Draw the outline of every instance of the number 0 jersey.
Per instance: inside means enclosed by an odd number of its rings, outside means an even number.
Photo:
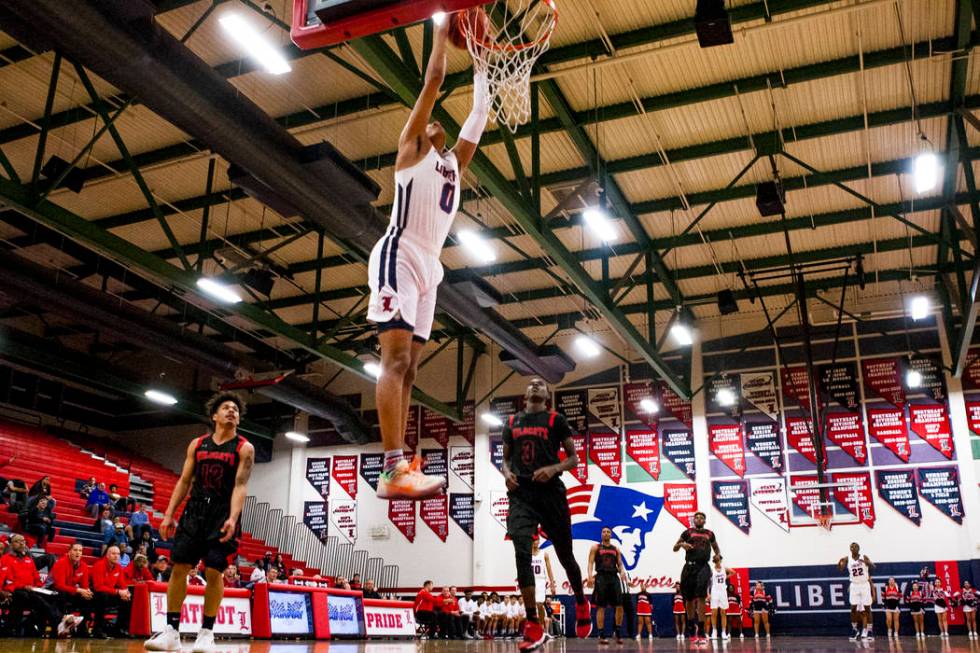
[[[460,179],[458,162],[452,150],[441,154],[431,146],[423,159],[413,166],[395,172],[396,193],[386,237],[389,241],[391,249],[396,252],[401,242],[407,242],[439,258],[460,203]]]
[[[561,462],[558,453],[561,449],[563,441],[572,435],[565,417],[559,413],[546,411],[528,413],[523,411],[510,417],[503,430],[503,441],[510,449],[510,457],[508,461],[511,470],[522,483],[530,483],[535,470]],[[552,480],[558,479],[557,474]]]

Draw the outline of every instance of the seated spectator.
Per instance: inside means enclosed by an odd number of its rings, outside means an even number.
[[[19,513],[26,509],[28,494],[28,488],[26,482],[22,479],[9,479],[6,484],[5,495],[8,505],[10,508],[10,512]]]
[[[132,512],[135,508],[136,503],[134,499],[120,495],[117,484],[110,484],[108,494],[111,500],[111,504],[115,512]]]
[[[118,546],[121,551],[128,549],[128,539],[126,535],[124,526],[120,518],[117,517],[113,520],[111,528],[106,528],[103,532],[103,545],[102,552],[104,553],[109,546]]]
[[[266,573],[266,578],[265,582],[270,584],[279,582],[279,572],[277,567],[273,566]]]
[[[24,613],[28,612],[27,622],[38,625],[42,636],[47,626],[64,633],[66,625],[54,602],[45,595],[32,590],[43,586],[38,570],[29,554],[27,544],[23,535],[15,534],[10,539],[10,552],[4,555],[0,563],[0,603],[10,603],[9,614],[8,632],[17,636],[31,636],[24,631],[26,626]]]
[[[145,511],[141,503],[135,503],[134,508],[129,518],[127,529],[129,538],[134,541],[138,541],[142,539],[143,532],[148,531],[152,534],[152,528],[150,524],[149,516]]]
[[[287,574],[287,570],[284,559],[282,553],[275,555],[275,560],[273,564],[278,570],[279,577],[285,578]]]
[[[52,516],[48,516],[47,510],[48,504],[48,499],[42,496],[35,506],[28,511],[25,526],[25,530],[37,538],[36,547],[42,547],[55,536],[55,531]]]
[[[455,595],[454,588],[448,587],[443,587],[441,594],[437,599],[439,624],[439,637],[443,639],[458,639],[462,638],[460,615],[461,617],[460,608]]]
[[[359,573],[355,573],[352,577],[349,582],[350,589],[354,590],[358,590],[362,589],[361,579]]]
[[[461,630],[463,638],[468,639],[472,638],[471,632],[474,630],[474,620],[477,610],[477,603],[472,594],[472,590],[465,590],[463,598],[458,601],[458,603],[461,619]],[[455,588],[450,589],[455,593]]]
[[[91,493],[97,486],[97,479],[93,476],[80,488],[79,493],[81,497],[87,500]]]
[[[256,564],[262,567],[262,571],[267,571],[274,563],[272,557],[272,553],[269,551],[265,551],[263,558]]]
[[[299,568],[296,568],[292,570],[290,574],[290,578],[295,577],[300,577],[304,575],[303,570]]]
[[[188,570],[187,585],[190,586],[205,586],[206,584],[205,580],[199,575],[198,567],[194,566]]]
[[[237,566],[233,564],[229,564],[223,572],[223,583],[225,588],[238,588],[242,586],[239,578],[239,574]]]
[[[133,559],[129,553],[129,549],[122,549],[121,547],[121,551],[119,563],[124,569],[128,568],[131,564]]]
[[[154,580],[153,575],[149,568],[149,563],[147,558],[144,554],[138,553],[133,558],[131,564],[125,567],[125,573],[127,585],[131,585]]]
[[[414,608],[416,619],[421,631],[421,635],[424,637],[435,634],[435,619],[434,608],[436,600],[431,591],[434,583],[430,580],[426,580],[423,585],[422,589],[417,593]]]
[[[111,528],[113,525],[113,520],[110,508],[107,507],[102,509],[96,518],[92,528],[101,535],[105,532],[106,528]]]
[[[49,588],[58,593],[55,600],[60,612],[67,616],[77,612],[81,615],[67,623],[69,629],[74,629],[84,622],[86,616],[91,616],[93,594],[90,588],[90,570],[87,564],[82,560],[83,554],[83,545],[77,542],[71,545],[68,552],[53,565],[48,577]]]
[[[335,587],[339,589],[350,590],[351,586],[345,576],[337,576],[335,582]]]
[[[169,582],[171,573],[168,558],[163,555],[159,555],[153,563],[151,573],[154,580],[160,582]]]
[[[375,581],[369,579],[364,582],[364,586],[362,592],[363,598],[370,599],[380,599],[382,598],[375,588]]]
[[[33,497],[46,496],[50,497],[52,493],[50,480],[50,476],[43,476],[31,486],[28,495],[29,498]]]
[[[254,584],[266,582],[266,572],[263,566],[263,559],[257,559],[250,576],[249,581],[250,586],[254,586]]]
[[[128,629],[131,604],[131,595],[127,587],[123,569],[119,564],[120,551],[117,545],[109,545],[106,550],[104,556],[93,565],[91,573],[91,583],[94,594],[94,620],[93,637],[102,638],[106,637],[105,620],[107,609],[114,608],[118,610],[114,634],[123,637],[128,637]]]
[[[93,517],[99,516],[102,513],[103,509],[111,506],[111,499],[109,495],[106,491],[104,483],[99,483],[95,489],[89,494],[86,505],[86,508]]]
[[[151,530],[143,530],[141,536],[138,540],[138,548],[140,547],[144,550],[142,551],[146,556],[151,564],[155,562],[157,557],[156,545]]]

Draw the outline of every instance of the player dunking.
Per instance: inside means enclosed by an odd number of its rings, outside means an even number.
[[[509,504],[507,527],[514,546],[517,575],[527,616],[520,650],[529,651],[538,648],[546,638],[536,610],[536,586],[532,564],[532,539],[541,527],[550,539],[576,599],[576,632],[578,637],[585,638],[591,633],[591,607],[584,594],[581,571],[573,555],[570,513],[564,485],[560,479],[561,473],[575,468],[578,463],[570,428],[564,416],[546,409],[550,395],[545,381],[536,377],[531,379],[525,393],[526,410],[510,417],[503,430],[503,457],[502,470],[508,490]],[[558,452],[563,447],[567,456],[564,461],[559,461]]]
[[[607,644],[608,640],[604,626],[606,608],[614,608],[615,637],[618,644],[622,644],[621,630],[623,618],[623,613],[620,578],[625,576],[625,570],[619,549],[611,543],[612,530],[605,526],[601,532],[601,541],[590,548],[588,564],[588,574],[589,582],[594,588],[593,599],[597,609],[596,616],[596,623],[599,630],[599,644]]]
[[[206,407],[213,423],[213,432],[193,440],[188,447],[181,475],[175,487],[159,530],[162,538],[176,537],[172,551],[173,566],[167,592],[167,623],[163,630],[145,642],[145,649],[153,651],[181,651],[179,630],[181,611],[186,594],[188,571],[203,559],[207,585],[205,591],[202,624],[192,650],[196,653],[206,653],[214,648],[213,627],[224,589],[223,571],[237,555],[240,531],[239,520],[247,492],[247,485],[254,462],[254,447],[236,432],[245,407],[243,399],[237,393],[219,393],[209,400]],[[191,497],[175,527],[174,514],[189,491]]]
[[[686,605],[688,626],[693,629],[692,642],[699,644],[706,644],[706,638],[698,633],[704,614],[704,604],[711,576],[711,572],[708,564],[711,550],[720,557],[720,550],[713,532],[704,528],[706,517],[704,513],[699,511],[693,515],[694,527],[684,531],[673,547],[674,552],[685,549],[685,563],[681,575],[681,590]]]
[[[412,391],[422,350],[431,333],[438,286],[444,276],[440,255],[460,203],[460,179],[475,153],[488,118],[487,83],[485,74],[474,75],[474,108],[461,129],[454,149],[446,149],[446,132],[438,122],[429,122],[445,76],[447,31],[450,19],[435,27],[433,46],[422,91],[400,136],[395,168],[395,197],[389,226],[370,254],[368,270],[371,293],[367,318],[378,325],[382,370],[376,386],[376,406],[385,454],[383,471],[378,481],[377,497],[387,499],[421,499],[441,492],[445,478],[421,474],[419,457],[409,463],[402,451]]]
[[[853,630],[850,640],[855,641],[860,639],[873,640],[871,616],[872,593],[870,573],[875,567],[868,556],[860,554],[860,545],[853,541],[850,545],[850,555],[840,559],[837,566],[841,571],[845,571],[850,579],[849,600],[851,608],[851,619]]]

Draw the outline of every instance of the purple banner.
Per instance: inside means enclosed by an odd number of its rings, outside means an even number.
[[[824,365],[819,367],[818,375],[823,392],[839,405],[852,410],[858,408],[858,387],[856,367],[854,362],[831,365]]]
[[[876,470],[876,485],[880,497],[901,515],[919,526],[921,522],[921,509],[913,470]]]
[[[917,371],[921,374],[921,383],[916,389],[908,389],[910,394],[925,394],[937,402],[945,402],[947,395],[944,374],[939,360],[932,357],[915,357],[910,362],[910,368]]]
[[[588,428],[587,390],[564,390],[555,393],[555,411],[564,415],[573,434],[585,434]]]
[[[771,421],[763,422],[746,422],[744,428],[747,448],[753,454],[759,458],[774,471],[781,472],[783,468],[783,452],[779,424]]]
[[[524,400],[522,396],[516,395],[514,396],[498,397],[491,400],[489,406],[489,412],[499,418],[502,422],[501,426],[490,426],[488,432],[491,435],[501,435],[503,428],[503,424],[507,423],[509,417],[519,412],[523,406]]]
[[[695,480],[695,460],[693,436],[690,430],[666,429],[661,433],[661,449],[662,455],[672,462],[675,466],[691,480]]]
[[[718,510],[736,526],[745,533],[749,533],[751,526],[751,516],[749,512],[749,506],[748,491],[746,481],[741,480],[737,481],[712,481],[712,500],[714,507]]]
[[[961,525],[964,514],[960,491],[958,472],[957,467],[939,467],[919,468],[917,472],[919,489],[922,497],[957,523]]]
[[[489,437],[489,442],[491,461],[496,468],[502,473],[503,455],[503,440],[501,435],[493,435]]]
[[[329,495],[330,481],[331,461],[331,457],[312,457],[307,459],[306,463],[306,478],[310,484],[314,487],[323,499],[327,499]]]
[[[472,539],[474,535],[474,505],[472,493],[451,493],[449,496],[449,510],[450,516],[455,523]]]
[[[328,536],[328,527],[327,502],[323,501],[306,501],[304,505],[303,523],[308,527],[321,542],[326,543]]]
[[[706,392],[707,413],[723,413],[737,420],[741,414],[741,374],[717,374],[708,380]]]
[[[382,471],[384,454],[360,454],[360,474],[365,481],[376,491],[379,476]]]
[[[448,485],[448,450],[441,448],[436,449],[422,449],[422,461],[421,470],[423,474],[434,476],[442,476]]]

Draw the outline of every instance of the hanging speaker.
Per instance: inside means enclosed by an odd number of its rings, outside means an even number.
[[[783,214],[785,207],[785,195],[780,184],[774,181],[759,183],[756,188],[756,204],[759,211],[762,216],[773,216]]]
[[[68,169],[70,164],[66,161],[57,156],[52,156],[42,167],[40,171],[45,178],[52,182],[68,170],[63,180],[60,182],[60,186],[70,189],[77,194],[82,191],[85,181],[82,171],[77,168]]]
[[[717,296],[717,303],[719,311],[721,315],[727,315],[739,312],[738,305],[734,293],[731,289],[722,289]]]
[[[695,21],[696,31],[700,47],[705,48],[734,43],[734,39],[729,15],[724,4],[724,0],[698,0],[696,7]]]

